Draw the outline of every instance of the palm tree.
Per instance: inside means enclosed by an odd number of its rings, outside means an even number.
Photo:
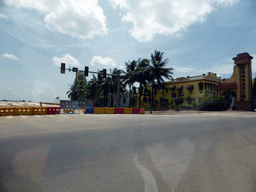
[[[114,76],[120,74],[119,75],[120,80],[119,83],[120,89],[120,93],[122,93],[126,90],[123,81],[123,77],[121,76],[124,72],[125,71],[115,68],[112,70],[113,69],[109,69],[110,73],[113,74],[115,75],[113,76],[111,77],[107,77],[106,79],[102,79],[100,82],[99,90],[98,91],[101,96],[103,96],[105,104],[106,104],[106,99],[108,94],[111,93],[113,95],[114,93],[117,94],[118,82],[118,77],[116,76]]]
[[[136,80],[139,84],[139,109],[141,106],[141,98],[143,91],[143,86],[146,86],[147,82],[149,79],[150,74],[149,65],[149,60],[147,59],[142,59],[144,60],[138,59],[138,66],[135,73],[135,78]]]
[[[75,81],[72,85],[68,85],[70,86],[70,88],[68,92],[67,90],[68,98],[71,98],[71,100],[77,100],[77,93],[78,81]]]
[[[99,89],[100,85],[98,80],[96,76],[93,73],[93,78],[89,81],[86,87],[85,96],[85,98],[92,100],[97,100],[99,96]]]
[[[124,83],[125,87],[127,84],[129,87],[129,96],[130,100],[129,103],[129,107],[131,107],[131,89],[133,85],[136,80],[135,78],[135,74],[134,72],[137,67],[137,61],[133,60],[132,62],[129,61],[125,63],[126,67],[126,71],[124,77]]]
[[[126,85],[124,83],[125,77],[121,74],[125,74],[125,72],[124,71],[120,69],[114,68],[112,72],[112,74],[120,75],[119,76],[120,79],[119,84],[119,89],[120,87],[119,93],[123,93],[126,92],[126,87],[125,89]],[[115,93],[118,94],[117,90],[118,88],[118,77],[116,76],[112,76],[113,84],[115,89]]]
[[[155,80],[157,81],[157,85],[160,86],[162,81],[163,83],[164,81],[163,77],[164,77],[168,79],[171,79],[172,77],[173,72],[171,72],[175,69],[171,68],[164,68],[169,61],[168,60],[168,59],[163,60],[163,56],[164,52],[157,51],[155,50],[154,54],[155,55],[151,54],[151,60],[150,73],[152,81],[152,109],[154,106],[154,93],[155,95],[157,90],[154,86],[154,82]],[[155,90],[155,94],[154,92]]]
[[[71,100],[79,100],[83,99],[83,96],[85,92],[86,82],[84,81],[78,81],[76,79],[72,85],[70,85],[70,89],[68,92],[67,90],[68,98],[71,98]]]

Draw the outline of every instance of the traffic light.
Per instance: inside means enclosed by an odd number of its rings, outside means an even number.
[[[102,80],[101,73],[100,71],[98,74],[98,81],[100,82]]]
[[[106,78],[106,74],[107,70],[105,69],[103,69],[103,78]]]
[[[89,67],[85,66],[84,75],[87,76],[88,76],[89,71]]]
[[[72,69],[73,72],[78,72],[78,68],[74,67]]]
[[[65,74],[65,63],[61,63],[61,73],[64,74]]]

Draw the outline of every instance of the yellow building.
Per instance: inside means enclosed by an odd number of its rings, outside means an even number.
[[[210,95],[215,95],[216,93],[214,87],[220,83],[221,79],[214,73],[208,72],[208,74],[203,74],[199,76],[192,76],[182,77],[168,81],[163,83],[164,87],[164,89],[157,90],[157,94],[155,95],[154,96],[154,100],[158,100],[158,104],[153,108],[160,108],[160,104],[161,98],[163,98],[167,99],[171,104],[167,107],[169,108],[173,108],[173,103],[175,103],[174,105],[176,106],[180,104],[186,103],[194,101],[197,103],[201,97],[204,97]],[[141,101],[142,107],[144,107],[147,109],[151,108],[151,95],[147,94],[149,95],[144,95],[141,97]],[[152,85],[150,84],[151,85],[147,85],[147,90],[150,90],[151,94],[152,89]]]
[[[237,54],[237,56],[233,58],[234,62],[234,69],[231,78],[223,80],[214,73],[208,72],[207,76],[204,74],[200,76],[189,77],[183,77],[175,79],[171,81],[165,82],[163,84],[166,91],[158,90],[156,95],[154,97],[155,100],[160,101],[164,98],[168,99],[170,103],[177,105],[187,102],[195,101],[198,105],[200,98],[210,95],[225,96],[226,101],[233,107],[234,106],[236,110],[252,110],[253,105],[252,96],[252,61],[253,57],[246,53]],[[151,108],[151,103],[150,96],[146,94],[142,96],[142,106],[146,108]],[[155,108],[163,108],[163,105],[156,104]],[[152,90],[152,86],[148,84],[147,89],[151,91]],[[174,108],[173,105],[172,106],[167,108]],[[226,93],[231,94],[226,96]]]

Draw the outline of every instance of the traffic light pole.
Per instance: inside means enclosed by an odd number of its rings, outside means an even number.
[[[152,97],[151,101],[152,99],[151,104],[150,114],[152,114],[153,110],[154,101],[153,98],[154,92],[153,94],[154,88],[153,89],[154,81],[154,75],[153,73],[152,86]]]
[[[80,70],[78,70],[78,68],[73,67],[71,70],[71,67],[67,68],[65,68],[65,63],[61,63],[61,73],[64,74],[65,74],[65,70],[76,72],[84,72],[86,77],[87,75],[88,77],[88,73],[99,74],[103,74],[103,78],[106,78],[106,75],[117,76],[117,104],[119,108],[120,106],[120,74],[107,74],[106,71],[108,70],[104,69],[102,70],[104,71],[97,72],[89,71],[89,67],[85,66],[85,70],[84,71]],[[78,95],[79,94],[80,94],[78,90],[77,91],[77,97]],[[79,83],[79,88],[80,86],[80,81]]]
[[[118,107],[120,107],[120,76],[118,73],[117,78],[118,78],[117,85],[117,97]]]

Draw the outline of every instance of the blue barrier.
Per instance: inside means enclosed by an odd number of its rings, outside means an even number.
[[[93,114],[94,112],[94,106],[92,105],[85,105],[85,110],[86,114]]]

